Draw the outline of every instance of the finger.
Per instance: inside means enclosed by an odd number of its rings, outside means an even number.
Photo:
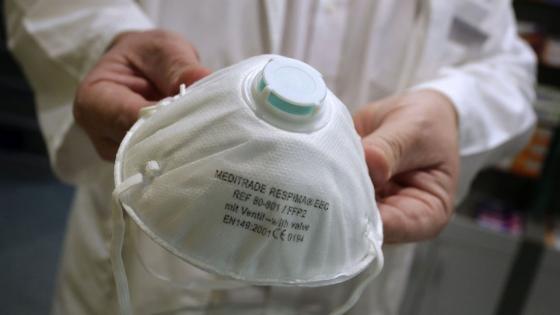
[[[428,219],[419,215],[425,213],[429,208],[421,201],[410,196],[400,195],[390,196],[389,199],[379,204],[380,214],[383,222],[384,238],[384,243],[400,243],[421,240],[428,238],[426,231],[432,228]],[[406,213],[401,210],[404,209],[415,209],[416,212]]]
[[[366,162],[370,171],[370,175],[373,180],[374,184],[381,185],[385,184],[401,167],[402,161],[411,146],[412,139],[407,134],[406,129],[401,127],[399,122],[387,122],[382,124],[372,133],[362,139],[365,154]]]
[[[436,198],[428,193],[415,188],[406,187],[402,189],[398,194],[389,196],[378,204],[384,227],[384,241],[387,243],[392,243],[416,241],[432,238],[439,233],[447,221],[447,217],[443,208]]]
[[[370,133],[377,128],[380,122],[378,118],[382,116],[376,113],[378,107],[375,102],[369,106],[364,107],[355,112],[353,116],[353,120],[354,126],[356,131],[361,138],[366,137]]]
[[[178,91],[181,84],[188,86],[212,73],[210,69],[197,65],[195,66],[187,67],[181,70],[177,76],[179,78],[169,87],[173,91]]]
[[[361,137],[365,137],[378,128],[383,122],[386,117],[396,110],[396,106],[392,106],[398,101],[398,96],[391,96],[386,98],[385,98],[369,104],[356,111],[353,116],[353,121],[357,132]]]
[[[389,180],[382,186],[376,186],[375,189],[376,196],[376,200],[381,200],[391,195],[397,194],[403,187],[397,182],[393,180]]]
[[[140,109],[144,107],[153,105],[154,101],[148,101],[139,94],[136,93],[124,86],[115,84],[116,85],[103,84],[103,89],[105,93],[99,93],[99,101],[104,102],[108,107],[112,107],[112,111],[105,111],[102,120],[109,128],[107,128],[106,136],[117,143],[121,142],[126,133],[138,119],[139,115]]]
[[[128,87],[131,91],[141,95],[145,99],[150,101],[154,101],[162,99],[164,97],[154,85],[150,81],[143,77],[131,74],[118,73],[112,72],[108,72],[94,78],[91,82],[93,84],[103,81],[113,82],[120,85]]]
[[[423,113],[415,111],[401,111],[392,113],[384,118],[375,130],[362,139],[367,163],[374,183],[383,184],[395,175],[413,170],[424,169],[439,166],[446,159],[455,152],[455,144],[438,133],[445,132],[445,129],[437,130],[428,121]],[[433,141],[440,141],[435,146]],[[449,145],[442,145],[441,141]]]
[[[141,96],[125,86],[109,81],[102,81],[91,84],[88,84],[81,87],[77,94],[74,109],[76,120],[88,130],[99,135],[119,143],[130,128],[136,122],[140,108],[153,104]]]
[[[406,144],[410,142],[410,137],[407,138],[407,131],[411,127],[403,124],[402,117],[390,117],[398,111],[398,107],[394,106],[394,97],[389,97],[366,106],[356,112],[353,118],[354,124],[357,132],[362,138],[366,160],[371,177],[376,187],[382,187],[398,169]]]
[[[154,101],[164,98],[164,96],[152,82],[142,73],[137,69],[128,63],[126,59],[122,55],[116,54],[105,57],[88,75],[84,81],[86,85],[93,85],[103,81],[111,82],[128,87],[131,90],[136,93],[141,95],[145,100]]]
[[[377,202],[384,225],[385,241],[389,243],[415,241],[432,238],[436,236],[443,228],[451,217],[453,194],[448,184],[451,180],[444,172],[439,171],[415,172],[399,176],[399,184],[401,188],[393,192],[387,197]]]
[[[150,62],[141,66],[145,72],[146,75],[154,84],[163,95],[169,96],[177,93],[181,84],[184,84],[188,86],[211,73],[210,70],[200,65],[197,60],[192,58],[188,53],[186,49],[179,49],[166,52],[161,50],[159,59],[150,59]]]

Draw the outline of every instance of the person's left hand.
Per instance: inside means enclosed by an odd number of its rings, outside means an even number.
[[[412,242],[435,237],[445,226],[453,213],[455,189],[457,185],[459,164],[457,115],[451,101],[441,93],[430,90],[418,90],[401,96],[391,97],[369,104],[354,114],[354,121],[357,132],[362,138],[367,164],[376,190],[377,200],[384,227],[384,238],[386,243]]]

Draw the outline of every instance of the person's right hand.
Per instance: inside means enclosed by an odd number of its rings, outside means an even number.
[[[99,155],[105,160],[113,161],[121,141],[126,133],[138,118],[139,110],[163,98],[177,93],[181,83],[189,85],[209,74],[209,70],[201,66],[195,48],[178,35],[167,31],[155,30],[143,32],[125,32],[116,37],[109,49],[82,81],[78,87],[74,103],[73,111],[76,122],[85,130]]]

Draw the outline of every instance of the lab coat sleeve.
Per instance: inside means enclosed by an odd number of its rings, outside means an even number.
[[[522,148],[528,140],[535,122],[535,116],[532,106],[534,96],[535,56],[529,47],[517,36],[514,17],[509,1],[500,1],[503,7],[490,11],[488,20],[484,25],[488,36],[482,49],[478,54],[472,54],[465,60],[459,64],[441,67],[434,79],[417,85],[413,89],[434,89],[446,95],[453,103],[458,114],[459,122],[461,165],[461,175],[458,194],[458,201],[464,196],[473,177],[483,167],[494,164],[505,157],[510,156]]]
[[[79,82],[97,61],[117,34],[125,31],[150,29],[154,26],[134,1],[118,0],[52,0],[48,1],[34,0],[5,0],[5,6],[8,46],[20,64],[34,91],[39,122],[48,150],[51,163],[58,176],[65,181],[72,183],[83,182],[95,175],[96,165],[102,163],[84,132],[75,124],[72,113],[72,107],[75,91]]]

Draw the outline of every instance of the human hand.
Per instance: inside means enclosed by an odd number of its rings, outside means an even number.
[[[125,134],[138,118],[139,110],[163,98],[177,93],[181,83],[189,85],[211,72],[207,69],[201,66],[195,49],[179,35],[167,31],[155,30],[143,32],[126,32],[116,37],[109,49],[79,85],[74,102],[73,112],[76,121],[86,132],[99,155],[104,159],[110,161],[114,160],[119,145]]]
[[[453,212],[454,193],[457,187],[459,163],[457,114],[450,100],[441,93],[430,90],[419,90],[400,96],[391,97],[369,104],[354,114],[355,126],[364,146],[366,160],[376,191],[378,205],[384,226],[384,238],[386,243],[412,242],[435,237],[445,227]]]

